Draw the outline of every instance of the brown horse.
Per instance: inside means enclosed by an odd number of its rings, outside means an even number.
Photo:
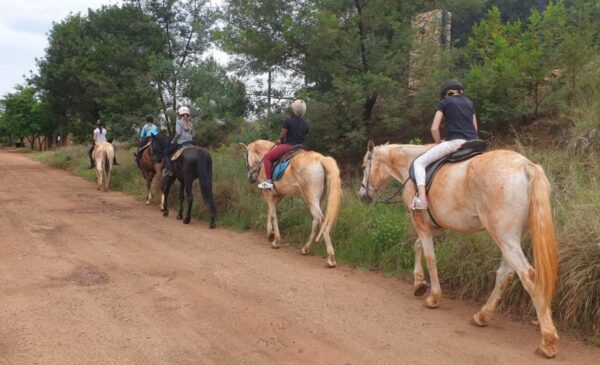
[[[154,157],[153,145],[150,141],[149,143],[141,152],[139,163],[140,169],[147,183],[147,196],[146,205],[150,205],[152,200],[152,183],[155,176],[157,176],[157,180],[160,181],[160,177],[162,173],[163,161],[157,162]]]
[[[431,293],[424,303],[431,308],[438,307],[441,297],[441,289],[438,277],[433,241],[435,235],[446,229],[462,232],[488,231],[502,252],[502,262],[497,272],[494,290],[487,302],[473,317],[473,322],[480,327],[487,325],[503,293],[513,280],[515,272],[532,300],[536,310],[542,337],[537,353],[549,358],[557,354],[556,342],[558,335],[552,320],[551,301],[556,288],[558,251],[556,243],[550,201],[550,186],[542,168],[516,152],[504,150],[488,152],[465,161],[444,165],[438,171],[431,185],[428,195],[430,210],[413,211],[409,208],[416,191],[413,183],[406,184],[403,195],[404,204],[411,215],[412,222],[418,237],[415,246],[414,286],[416,295],[423,295],[426,290],[421,258],[424,252],[431,282]],[[382,188],[391,177],[401,182],[407,181],[411,163],[433,145],[385,145],[376,147],[370,141],[363,163],[364,174],[359,196],[363,202],[372,202],[376,192]],[[531,266],[521,248],[521,240],[529,229],[531,235],[535,267]]]
[[[313,217],[312,230],[307,242],[301,250],[301,254],[308,254],[314,241],[324,238],[328,254],[327,263],[330,268],[336,266],[334,249],[330,237],[330,232],[338,214],[341,201],[342,190],[339,169],[335,160],[312,151],[305,151],[297,154],[291,161],[285,173],[281,179],[274,182],[275,189],[261,191],[268,206],[267,234],[273,248],[278,248],[281,240],[277,219],[276,206],[284,196],[303,195]],[[246,164],[248,171],[248,178],[251,183],[256,183],[258,179],[264,180],[265,176],[262,162],[265,155],[275,144],[265,140],[258,140],[248,145],[240,143],[241,147],[246,151]],[[327,212],[324,218],[320,205],[320,201],[326,187],[328,191]]]

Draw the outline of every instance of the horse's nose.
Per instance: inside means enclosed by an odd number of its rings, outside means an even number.
[[[367,204],[372,202],[372,198],[371,198],[366,190],[367,189],[361,188],[358,193],[358,196],[362,203],[367,203]]]

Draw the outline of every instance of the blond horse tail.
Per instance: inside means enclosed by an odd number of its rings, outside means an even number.
[[[542,168],[538,165],[532,164],[527,167],[527,172],[529,179],[529,221],[532,240],[535,268],[536,272],[535,279],[535,291],[541,293],[545,301],[545,305],[550,305],[556,289],[558,274],[558,250],[556,241],[550,201],[550,186]]]
[[[329,234],[339,213],[342,195],[342,189],[340,175],[340,171],[336,162],[332,157],[321,157],[321,163],[326,173],[326,178],[328,194],[327,207],[326,216],[322,223],[321,228],[316,240],[319,241],[323,234]]]

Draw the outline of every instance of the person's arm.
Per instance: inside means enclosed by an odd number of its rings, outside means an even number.
[[[474,112],[473,117],[473,124],[476,132],[477,131],[478,133],[478,124],[476,115]]]
[[[97,130],[94,130],[93,135],[93,142],[95,143],[97,139],[97,134],[99,134],[95,131]]]
[[[182,127],[179,122],[178,124],[176,121],[176,133],[171,142],[171,143],[175,144],[177,140],[181,134],[181,129]]]
[[[287,135],[288,129],[284,127],[285,128],[282,128],[279,139],[279,144],[285,143],[284,142]]]
[[[434,118],[432,125],[431,130],[432,135],[435,142],[437,144],[441,142],[441,140],[439,128],[441,124],[442,118],[443,120],[443,115],[442,111],[438,110],[435,115]]]
[[[140,133],[140,140],[143,140],[146,134],[146,125],[144,125]]]

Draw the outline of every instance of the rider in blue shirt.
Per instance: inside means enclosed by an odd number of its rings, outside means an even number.
[[[140,149],[147,144],[149,139],[158,135],[159,131],[157,127],[154,123],[154,119],[152,115],[146,115],[146,123],[143,127],[140,132],[140,144],[138,149],[138,153],[136,155],[136,162],[139,166],[139,161],[141,157]]]

